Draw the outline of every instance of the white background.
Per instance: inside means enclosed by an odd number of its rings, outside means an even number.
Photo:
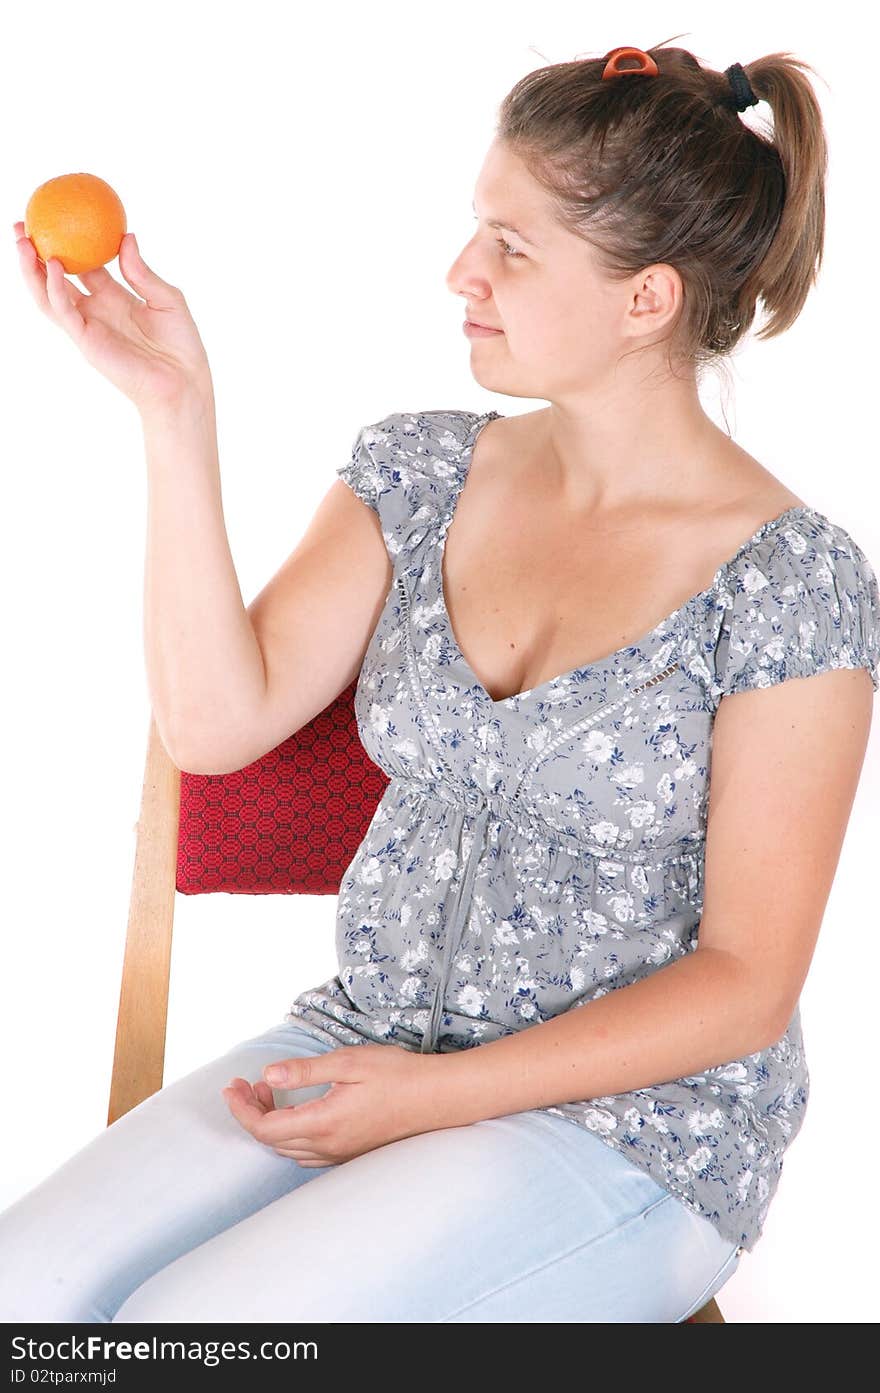
[[[820,13],[795,5],[631,4],[611,17],[583,3],[353,4],[306,10],[284,3],[114,5],[84,2],[5,11],[0,106],[5,145],[0,180],[6,252],[0,243],[3,502],[3,966],[0,1014],[4,1099],[0,1208],[26,1192],[104,1128],[149,716],[142,638],[146,481],[139,419],[131,403],[87,364],[67,335],[39,314],[20,275],[12,230],[35,187],[60,173],[96,172],[118,191],[147,264],[184,291],[209,353],[218,407],[224,515],[246,605],[291,552],[362,425],[392,412],[457,407],[513,414],[538,404],[485,393],[471,378],[460,300],[446,288],[446,272],[472,229],[470,200],[500,100],[520,75],[540,65],[673,38],[716,70],[782,49],[813,65],[830,146],[825,266],[799,320],[782,338],[738,350],[726,420],[736,440],[810,504],[845,527],[875,564],[880,563],[873,247],[877,92],[859,57],[878,36],[874,14],[841,4]],[[877,1239],[875,1075],[876,910],[873,893],[880,775],[880,737],[875,728],[809,979],[800,1000],[813,1093],[760,1242],[723,1289],[719,1301],[729,1322],[866,1321]],[[279,1020],[295,994],[334,972],[334,897],[177,896],[165,1081],[170,1081]],[[707,383],[704,405],[724,425],[717,389]],[[742,119],[766,121],[763,103]]]

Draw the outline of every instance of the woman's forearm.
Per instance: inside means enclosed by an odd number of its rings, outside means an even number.
[[[207,386],[184,395],[173,407],[157,408],[142,418],[148,477],[147,541],[144,580],[144,644],[150,698],[157,725],[171,757],[190,772],[213,772],[212,760],[223,758],[224,742],[233,741],[241,730],[252,729],[264,698],[266,679],[262,654],[240,590],[224,522],[213,391]]]
[[[727,954],[696,950],[635,983],[615,990],[542,1023],[479,1046],[437,1055],[438,1127],[459,1125],[530,1109],[614,1095],[700,1073],[765,1048],[785,1031],[773,1017],[751,974]]]

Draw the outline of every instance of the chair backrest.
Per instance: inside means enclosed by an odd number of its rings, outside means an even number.
[[[225,775],[199,775],[179,770],[168,755],[151,715],[126,938],[107,1125],[162,1087],[175,894],[235,893],[244,894],[338,894],[341,878],[364,835],[389,779],[368,757],[359,737],[354,709],[354,681],[331,704],[280,745],[240,771]]]
[[[176,890],[189,895],[217,892],[255,894],[335,894],[389,780],[367,755],[358,735],[354,706],[355,681],[350,684],[331,704],[280,745],[243,769],[224,776],[202,776],[181,771]]]

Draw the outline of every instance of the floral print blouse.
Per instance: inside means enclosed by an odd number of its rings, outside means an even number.
[[[723,695],[837,668],[867,667],[875,692],[880,684],[880,601],[873,567],[844,529],[810,507],[796,506],[765,523],[718,570],[712,582],[635,643],[516,695],[493,701],[465,660],[453,633],[440,579],[443,547],[480,429],[502,413],[438,410],[393,414],[357,433],[350,461],[335,471],[378,516],[393,569],[392,584],[358,676],[355,708],[362,744],[390,781],[341,883],[336,918],[337,975],[297,997],[286,1016],[342,1043],[392,1042],[417,1051],[469,1048],[538,1023],[636,981],[696,948],[703,900],[704,849],[714,714]],[[545,1109],[592,1131],[740,1247],[754,1248],[781,1175],[784,1154],[802,1125],[809,1085],[798,1007],[781,1037],[772,1046],[690,1076],[611,1096],[575,1100]]]

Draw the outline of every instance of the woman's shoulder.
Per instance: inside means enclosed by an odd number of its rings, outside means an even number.
[[[867,587],[876,582],[876,575],[868,555],[844,523],[823,513],[800,499],[790,503],[783,501],[784,506],[764,523],[731,559],[728,567],[730,584],[733,589],[748,588],[748,578],[751,572],[759,571],[770,587],[774,581],[789,584],[796,581],[795,588],[804,595],[825,584],[834,576],[854,580]]]
[[[416,411],[395,411],[361,427],[355,436],[349,459],[335,471],[378,516],[390,549],[396,552],[417,542],[425,532],[435,527],[454,494],[461,475],[465,449],[482,414],[464,409],[435,409]]]
[[[400,460],[416,461],[426,457],[426,447],[455,449],[465,443],[474,425],[481,417],[481,413],[462,408],[456,409],[428,409],[417,411],[398,411],[390,413],[379,420],[364,426],[358,434],[376,455],[389,454]]]
[[[769,686],[793,676],[807,676],[830,668],[866,666],[876,690],[880,689],[880,597],[876,572],[868,555],[844,524],[799,500],[765,523],[722,569],[712,610],[715,693],[717,697],[747,688]]]

